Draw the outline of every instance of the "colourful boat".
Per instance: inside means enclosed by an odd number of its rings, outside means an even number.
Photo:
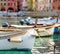
[[[33,18],[29,19],[28,23],[29,21],[30,23],[30,25],[33,26],[37,26],[37,30],[39,34],[39,36],[52,36],[54,33],[54,26],[52,26],[56,23],[56,19],[45,18],[41,19],[43,18],[39,18],[38,17],[37,22],[36,24],[36,19]]]
[[[59,19],[58,17],[57,22],[55,26],[54,33],[60,33],[60,17]]]
[[[37,23],[37,25],[42,26],[51,26],[51,25],[56,23],[56,18],[52,19],[46,18],[41,19],[43,18],[38,18]],[[30,25],[35,26],[35,21],[36,19],[35,18],[31,18],[29,21]]]
[[[56,23],[54,31],[54,33],[60,33],[60,23]]]

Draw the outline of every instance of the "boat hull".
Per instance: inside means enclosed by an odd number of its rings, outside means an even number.
[[[26,50],[30,49],[31,50],[32,49],[34,44],[34,39],[36,38],[28,40],[24,40],[24,42],[20,43],[11,43],[7,40],[9,39],[0,40],[0,44],[1,42],[0,46],[0,50],[4,50],[17,49],[28,49]]]
[[[60,33],[60,28],[59,27],[55,27],[54,32],[55,33]]]
[[[29,32],[35,32],[32,30],[34,29],[30,30],[24,35],[18,36],[17,35],[18,39],[17,40],[21,39],[23,41],[19,42],[14,42],[10,41],[11,39],[12,38],[0,39],[0,50],[4,50],[17,49],[24,49],[22,50],[26,49],[29,50],[27,49],[31,50],[33,48],[35,40],[35,37],[32,36],[31,33],[29,35]]]
[[[38,32],[39,36],[52,36],[54,33],[54,27],[50,27],[52,28],[43,29],[42,31]],[[41,29],[41,28],[40,27],[40,29]]]
[[[59,22],[55,24],[54,33],[60,33],[60,22]]]

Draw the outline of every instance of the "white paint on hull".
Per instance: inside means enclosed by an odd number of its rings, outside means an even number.
[[[40,31],[39,34],[41,36],[47,36],[55,34],[54,33],[54,28],[52,27],[48,29],[43,30],[45,31]]]
[[[22,49],[26,49],[24,48],[28,49],[32,49],[34,45],[35,39],[36,38],[31,35],[37,35],[36,31],[33,29],[29,29],[27,33],[21,36],[17,36],[23,40],[21,43],[13,43],[8,41],[8,39],[1,39],[0,42],[0,50],[12,49],[13,48]]]

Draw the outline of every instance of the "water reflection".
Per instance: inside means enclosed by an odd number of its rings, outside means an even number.
[[[35,45],[33,46],[38,47],[47,47],[51,50],[52,48],[52,51],[54,47],[52,46],[56,43],[55,40],[60,40],[60,34],[55,34],[52,36],[44,37],[36,38],[35,43]]]

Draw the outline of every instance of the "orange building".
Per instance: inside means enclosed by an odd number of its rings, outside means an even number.
[[[54,7],[52,8],[58,11],[60,10],[60,0],[53,0],[52,6]]]
[[[7,0],[0,0],[0,11],[6,10],[5,9]]]

